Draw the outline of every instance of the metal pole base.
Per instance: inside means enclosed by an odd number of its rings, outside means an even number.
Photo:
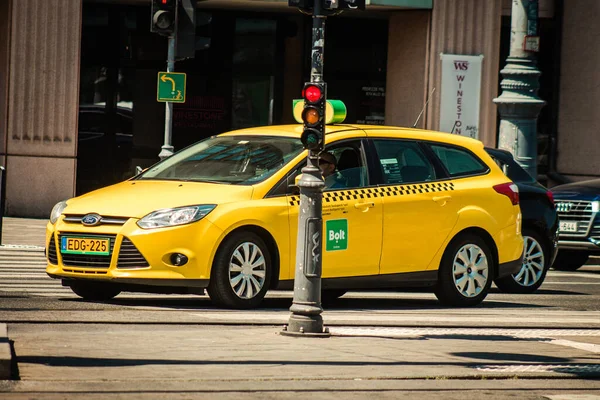
[[[280,334],[285,336],[300,337],[312,337],[327,338],[331,336],[328,328],[323,326],[323,321],[321,315],[305,316],[296,314],[290,315],[289,324],[284,326]]]

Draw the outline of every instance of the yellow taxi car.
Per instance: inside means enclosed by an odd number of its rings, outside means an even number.
[[[252,308],[258,306],[269,289],[293,287],[299,200],[294,184],[308,156],[300,141],[302,125],[264,127],[233,131],[203,140],[158,163],[129,180],[58,203],[52,211],[46,232],[48,276],[59,279],[85,300],[109,300],[123,291],[170,293],[208,293],[214,304],[232,308]],[[523,248],[518,190],[485,151],[482,142],[456,135],[415,129],[344,124],[327,126],[326,150],[335,166],[335,184],[325,188],[322,207],[324,232],[322,281],[323,295],[329,298],[343,295],[348,289],[401,288],[433,290],[442,303],[460,306],[476,305],[486,297],[493,280],[517,272],[521,267]]]

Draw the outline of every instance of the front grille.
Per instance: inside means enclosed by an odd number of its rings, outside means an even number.
[[[50,242],[48,248],[47,256],[49,263],[54,265],[58,265],[58,259],[56,250],[56,246],[54,238],[54,234],[50,240]]]
[[[100,271],[94,270],[74,269],[67,268],[63,268],[63,272],[75,273],[91,275],[106,275],[107,271],[106,270]]]
[[[595,239],[598,240],[600,240],[600,220],[597,219],[596,222],[592,228],[590,236]]]
[[[589,232],[591,223],[595,213],[592,210],[592,202],[588,201],[573,201],[556,199],[556,207],[560,221],[577,221],[577,232],[561,232],[559,236],[568,236],[577,237],[586,236]]]
[[[107,225],[105,224],[114,225],[123,225],[127,222],[129,218],[124,217],[101,216],[98,225]],[[82,219],[88,214],[68,214],[64,217],[63,221],[67,223],[71,223],[82,224]]]
[[[127,237],[123,237],[123,238],[119,252],[119,255],[117,263],[117,268],[124,269],[145,268],[149,266],[148,262],[145,258],[139,251],[133,243]]]
[[[59,243],[62,243],[62,236],[82,236],[87,237],[110,238],[110,255],[82,255],[61,253],[63,265],[84,268],[102,268],[107,269],[109,268],[114,247],[116,235],[112,234],[98,234],[66,233],[66,232],[58,236]]]

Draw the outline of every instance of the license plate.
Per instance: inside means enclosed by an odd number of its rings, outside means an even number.
[[[110,255],[110,238],[90,238],[62,236],[61,241],[61,253],[69,254],[92,255]]]
[[[573,221],[561,221],[559,224],[559,231],[564,232],[577,232],[578,229],[577,222]]]

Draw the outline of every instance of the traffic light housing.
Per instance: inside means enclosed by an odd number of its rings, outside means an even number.
[[[177,9],[179,0],[151,0],[151,32],[157,33],[168,36],[174,34],[176,27]]]
[[[176,30],[177,32],[176,59],[180,60],[188,58],[194,58],[196,50],[196,0],[179,0],[179,4],[177,12]]]
[[[302,94],[304,101],[304,107],[301,115],[304,126],[303,132],[301,136],[301,140],[304,148],[313,151],[318,151],[323,150],[325,134],[326,93],[326,83],[321,82],[317,83],[305,83]]]

